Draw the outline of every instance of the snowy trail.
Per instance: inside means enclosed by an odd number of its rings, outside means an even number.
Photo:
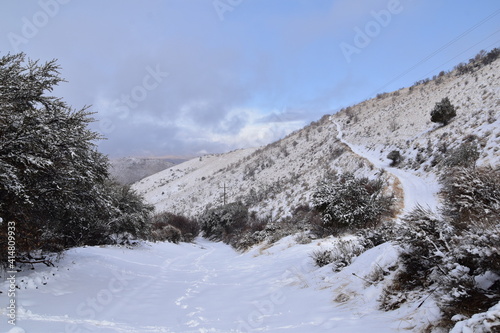
[[[319,244],[298,245],[289,237],[266,249],[256,249],[241,255],[227,245],[198,238],[196,244],[176,244],[165,243],[147,244],[135,249],[127,249],[112,247],[89,247],[70,250],[59,264],[59,268],[46,268],[18,277],[21,289],[17,292],[18,310],[18,329],[11,332],[55,333],[60,332],[177,332],[323,332],[327,330],[337,332],[398,332],[400,327],[405,327],[404,314],[387,314],[376,309],[378,293],[370,292],[359,299],[360,304],[339,303],[334,300],[337,294],[364,294],[364,281],[352,276],[355,271],[360,276],[373,265],[390,265],[396,253],[389,244],[361,258],[342,274],[332,275],[331,270],[323,271],[314,266],[309,255]],[[0,332],[9,332],[11,326],[4,319],[0,323]],[[46,285],[37,282],[37,276],[49,276]],[[3,302],[0,306],[0,319],[5,317]]]
[[[340,141],[350,147],[351,150],[356,154],[369,160],[375,167],[386,170],[398,178],[402,185],[404,193],[404,213],[408,213],[414,209],[417,205],[436,211],[439,204],[437,194],[439,191],[439,185],[437,179],[433,176],[429,176],[425,178],[420,177],[410,172],[398,168],[390,167],[390,163],[388,159],[374,151],[369,150],[364,147],[352,144],[346,141],[343,137],[343,133],[341,125],[337,122],[334,122],[337,127],[338,136],[337,137]]]

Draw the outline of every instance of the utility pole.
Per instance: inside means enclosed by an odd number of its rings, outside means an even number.
[[[226,185],[224,182],[223,187],[223,204],[226,205]]]
[[[226,198],[227,190],[226,192],[227,187],[225,181],[223,184],[223,205],[226,205]]]

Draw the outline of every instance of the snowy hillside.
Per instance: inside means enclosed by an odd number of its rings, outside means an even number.
[[[447,170],[450,160],[459,158],[462,147],[471,146],[478,151],[476,166],[490,166],[497,169],[500,159],[500,62],[498,60],[474,72],[460,75],[454,72],[444,74],[435,79],[377,97],[323,118],[275,143],[256,149],[251,149],[198,159],[144,179],[133,186],[160,212],[167,211],[197,217],[208,208],[219,206],[224,202],[241,201],[260,216],[276,221],[291,215],[296,207],[309,205],[319,182],[328,175],[346,171],[371,178],[382,176],[388,183],[388,190],[395,195],[400,218],[420,206],[436,213],[441,209],[439,177]],[[446,126],[430,122],[430,110],[446,96],[457,109],[457,116]],[[418,306],[433,289],[425,289],[419,292],[407,294],[406,306],[412,307],[415,317],[425,316],[429,322],[443,315],[437,307],[430,314]],[[487,326],[500,320],[498,310],[492,308],[491,313],[478,314],[476,318],[488,318],[477,331],[488,331]],[[456,324],[456,332],[467,332],[467,325],[475,325],[482,319],[473,319]],[[395,150],[401,154],[401,161],[393,167],[387,154]],[[453,266],[467,268],[453,261],[455,257],[451,254],[449,274],[454,275]],[[391,293],[376,291],[380,300]],[[472,254],[480,249],[465,248],[461,250]],[[457,244],[461,244],[460,236],[451,234]],[[453,317],[456,322],[468,317],[459,315]],[[424,328],[412,321],[416,332]],[[352,305],[360,300],[354,298],[346,302]],[[497,250],[492,248],[493,258],[498,258]],[[480,281],[486,277],[478,276],[471,278]],[[492,282],[486,284],[485,290],[492,286]],[[364,252],[369,256],[374,249]],[[364,276],[370,273],[363,271]]]
[[[359,175],[374,175],[380,173],[369,160],[353,153],[349,147],[337,139],[338,131],[335,123],[327,116],[319,122],[313,124],[277,142],[261,148],[253,148],[235,151],[225,154],[203,156],[165,170],[142,180],[132,186],[150,202],[155,205],[157,211],[166,211],[193,216],[197,215],[206,208],[221,205],[224,200],[224,186],[226,189],[226,202],[242,201],[261,216],[270,215],[275,219],[289,215],[293,208],[308,203],[314,187],[326,174],[343,170],[352,171]],[[389,175],[383,175],[393,184],[396,180]]]
[[[181,164],[149,177],[134,185],[135,189],[160,211],[168,211],[195,216],[207,207],[221,205],[225,183],[228,202],[242,200],[261,215],[269,214],[278,219],[289,214],[292,208],[309,202],[314,186],[329,172],[350,171],[360,175],[372,176],[389,167],[390,161],[385,157],[394,149],[400,150],[404,160],[407,184],[412,174],[422,176],[431,189],[436,192],[435,174],[430,166],[433,160],[445,146],[448,150],[455,148],[464,140],[473,136],[483,148],[478,164],[497,164],[500,157],[500,62],[498,60],[474,73],[458,76],[453,73],[446,74],[437,81],[433,81],[380,96],[321,119],[275,143],[258,149],[250,149],[215,156],[211,155]],[[442,127],[430,121],[430,113],[436,102],[447,96],[458,109],[457,116],[448,126]],[[418,201],[407,199],[405,203],[413,205]],[[399,168],[390,173],[398,173],[401,177],[403,171]],[[338,138],[340,129],[343,133],[343,143]],[[389,174],[390,182],[399,182]],[[429,206],[436,208],[435,202]]]
[[[477,165],[497,165],[500,157],[500,61],[497,60],[475,72],[457,76],[455,72],[448,73],[438,79],[386,94],[380,94],[378,97],[340,111],[335,117],[343,126],[345,140],[364,147],[368,150],[377,151],[384,157],[394,149],[399,149],[406,160],[406,164],[414,169],[432,172],[430,165],[440,148],[453,149],[465,140],[473,138],[481,145],[482,152]],[[457,115],[451,123],[443,127],[430,121],[430,113],[436,102],[447,96],[457,108]],[[416,157],[419,152],[422,158]]]

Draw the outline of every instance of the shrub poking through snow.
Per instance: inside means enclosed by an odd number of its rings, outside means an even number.
[[[271,243],[276,242],[282,238],[291,235],[300,233],[302,238],[301,242],[306,242],[308,238],[321,235],[316,232],[315,224],[316,225],[321,223],[321,218],[318,212],[313,208],[306,205],[300,205],[294,209],[291,216],[281,219],[281,220],[268,223],[264,231],[266,232],[266,239]],[[311,229],[313,229],[311,234]]]
[[[419,208],[407,216],[401,228],[402,234],[398,239],[403,248],[401,259],[402,266],[394,280],[394,285],[387,289],[383,301],[382,307],[386,309],[395,308],[394,303],[399,305],[409,292],[421,290],[432,290],[434,296],[444,313],[443,323],[449,326],[454,315],[459,314],[467,317],[479,311],[484,311],[500,301],[500,226],[496,225],[488,228],[480,228],[472,226],[465,230],[457,230],[446,220],[441,219],[431,212]]]
[[[458,168],[450,170],[442,179],[444,204],[442,217],[419,207],[405,217],[396,234],[396,239],[403,249],[400,257],[401,265],[393,284],[387,288],[382,299],[382,309],[394,309],[402,303],[408,294],[420,290],[432,289],[432,294],[444,313],[443,325],[448,327],[452,325],[451,318],[458,314],[466,318],[476,313],[485,311],[500,301],[500,227],[498,220],[500,213],[500,172],[491,168],[479,168],[475,169]]]
[[[456,109],[451,103],[448,97],[444,97],[440,102],[437,102],[434,108],[431,112],[431,121],[434,122],[441,123],[446,126],[452,118],[456,116]]]
[[[402,283],[404,288],[408,290],[412,290],[416,288],[429,287],[436,279],[436,274],[441,273],[440,269],[445,253],[449,253],[451,236],[453,233],[453,228],[449,225],[444,223],[434,212],[418,207],[405,217],[399,228],[396,239],[402,246],[401,260],[404,268],[399,274],[397,280]]]
[[[158,241],[163,242],[167,241],[173,243],[179,243],[182,239],[182,235],[181,231],[177,228],[171,225],[165,225],[154,229],[151,233],[151,239],[154,241]]]
[[[494,48],[488,53],[483,50],[478,53],[475,57],[470,59],[468,63],[461,63],[456,66],[455,65],[456,75],[462,75],[474,72],[482,67],[490,64],[496,60],[500,55],[500,48]]]
[[[329,181],[323,182],[313,196],[313,205],[322,213],[322,226],[334,234],[342,231],[374,227],[378,225],[384,217],[391,215],[394,198],[393,196],[384,194],[385,183],[381,179],[371,180],[365,177],[361,178],[356,178],[352,173],[345,173]]]
[[[333,260],[331,250],[316,250],[311,254],[311,258],[312,258],[316,266],[321,267],[325,266],[333,262]]]
[[[474,142],[465,142],[450,152],[444,161],[445,166],[450,167],[475,167],[477,159],[481,156],[477,146]]]
[[[351,264],[354,258],[355,258],[365,251],[365,247],[359,242],[354,240],[339,240],[337,244],[333,248],[325,250],[318,250],[313,252],[311,256],[315,263],[318,267],[322,267],[326,265],[332,264],[332,270],[337,272],[342,270],[345,267]]]
[[[444,214],[451,220],[454,225],[460,228],[466,228],[472,224],[481,225],[495,225],[499,223],[500,209],[500,169],[495,170],[490,167],[473,169],[467,168],[456,168],[447,173],[440,179],[443,186],[442,192],[445,198]]]

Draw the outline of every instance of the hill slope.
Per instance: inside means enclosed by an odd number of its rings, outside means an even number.
[[[478,163],[497,165],[500,157],[500,61],[498,60],[473,73],[458,75],[454,72],[448,73],[436,80],[380,96],[321,119],[277,142],[261,148],[244,150],[193,160],[162,171],[135,184],[134,188],[160,211],[168,211],[192,216],[196,216],[206,208],[221,205],[225,185],[227,202],[242,201],[260,215],[272,215],[275,220],[286,216],[297,206],[308,203],[318,182],[328,174],[347,171],[372,177],[388,168],[391,161],[386,158],[389,152],[396,149],[400,151],[404,159],[396,173],[403,169],[410,174],[428,179],[428,185],[437,191],[435,177],[440,167],[439,161],[444,155],[444,151],[450,152],[466,140],[477,142],[482,151]],[[430,122],[430,113],[436,102],[447,96],[458,109],[456,118],[445,128]],[[390,172],[384,175],[398,195],[398,179]],[[341,128],[344,142],[337,138]]]
[[[459,74],[456,70],[432,80],[377,97],[323,118],[275,143],[256,149],[246,149],[190,161],[147,178],[133,185],[159,211],[167,211],[197,217],[207,209],[219,206],[224,202],[241,201],[259,216],[269,221],[284,221],[299,207],[310,204],[320,182],[333,174],[348,172],[368,178],[382,177],[388,185],[386,191],[395,195],[398,210],[389,229],[395,229],[400,234],[389,236],[390,241],[380,244],[399,252],[399,259],[394,260],[394,267],[379,267],[378,273],[365,270],[356,272],[356,262],[364,256],[372,257],[379,247],[357,250],[357,246],[364,247],[367,237],[344,243],[336,236],[325,250],[321,245],[325,240],[319,240],[310,255],[321,261],[322,255],[340,261],[340,272],[335,274],[339,263],[325,263],[326,267],[305,274],[303,279],[319,274],[341,307],[364,310],[367,292],[378,304],[390,312],[386,316],[396,315],[401,321],[408,321],[410,330],[443,332],[442,327],[454,327],[453,332],[489,332],[500,326],[499,277],[498,217],[491,216],[500,210],[500,197],[496,191],[490,202],[488,197],[481,209],[493,219],[487,226],[473,220],[465,227],[457,221],[447,220],[440,216],[442,194],[438,179],[452,170],[452,166],[482,167],[491,166],[492,183],[498,182],[500,152],[500,59],[482,67]],[[430,122],[430,111],[446,96],[457,109],[457,116],[446,126]],[[489,184],[482,181],[461,199],[466,203],[480,193],[488,193]],[[306,232],[296,236],[295,241],[286,245],[297,249],[297,260],[304,254],[297,248]],[[266,241],[255,249],[260,253],[270,246],[277,237],[267,236]],[[402,157],[396,166],[392,166],[388,154],[396,150]],[[365,289],[350,289],[360,281],[365,281]],[[415,207],[422,207],[430,212],[414,211]],[[471,174],[474,167],[464,172]],[[365,252],[358,257],[357,251]],[[338,285],[340,279],[346,282]]]

